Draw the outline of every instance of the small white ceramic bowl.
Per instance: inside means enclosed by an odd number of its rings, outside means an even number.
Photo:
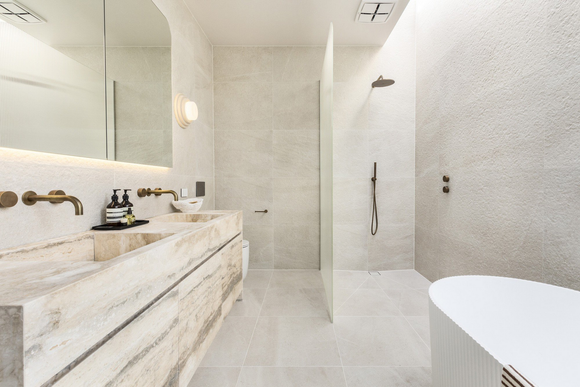
[[[202,206],[203,202],[203,198],[192,198],[190,199],[186,199],[177,201],[173,201],[172,203],[175,208],[184,213],[194,213],[198,211],[199,211]]]

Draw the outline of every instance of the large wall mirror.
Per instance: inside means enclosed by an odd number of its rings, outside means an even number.
[[[0,0],[0,146],[21,149],[168,167],[172,165],[171,37],[167,20],[151,0]]]

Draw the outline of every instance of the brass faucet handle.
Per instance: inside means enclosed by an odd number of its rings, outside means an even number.
[[[139,188],[137,192],[138,197],[143,197],[148,196],[148,189],[143,188]]]
[[[164,189],[160,188],[155,188],[154,191],[161,191]],[[161,193],[154,193],[155,196],[161,196]]]
[[[34,199],[32,198],[38,196],[37,195],[36,192],[32,191],[26,191],[22,196],[22,202],[26,205],[31,206],[35,204],[36,204],[37,200],[34,198]]]
[[[64,196],[67,194],[62,190],[51,190],[48,195],[51,196],[56,196],[56,195],[60,196]],[[55,204],[63,203],[64,201],[64,199],[53,199],[48,202]]]
[[[7,208],[12,207],[16,205],[18,201],[18,197],[14,192],[10,191],[0,191],[0,208]]]

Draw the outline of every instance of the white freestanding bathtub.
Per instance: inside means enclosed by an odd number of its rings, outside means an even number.
[[[436,282],[429,288],[433,387],[502,387],[502,368],[510,364],[529,380],[535,387],[580,387],[580,292],[546,284],[509,278],[478,276],[461,276],[443,279]]]

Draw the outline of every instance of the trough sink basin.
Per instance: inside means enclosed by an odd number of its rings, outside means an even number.
[[[55,262],[71,261],[76,262],[99,261],[106,261],[166,238],[175,234],[171,233],[127,233],[105,232],[87,232],[44,242],[36,243],[6,250],[0,252],[0,262],[28,261]]]
[[[164,215],[157,217],[151,220],[158,222],[177,222],[200,223],[208,222],[218,218],[225,214],[192,213],[172,213],[170,214]]]

